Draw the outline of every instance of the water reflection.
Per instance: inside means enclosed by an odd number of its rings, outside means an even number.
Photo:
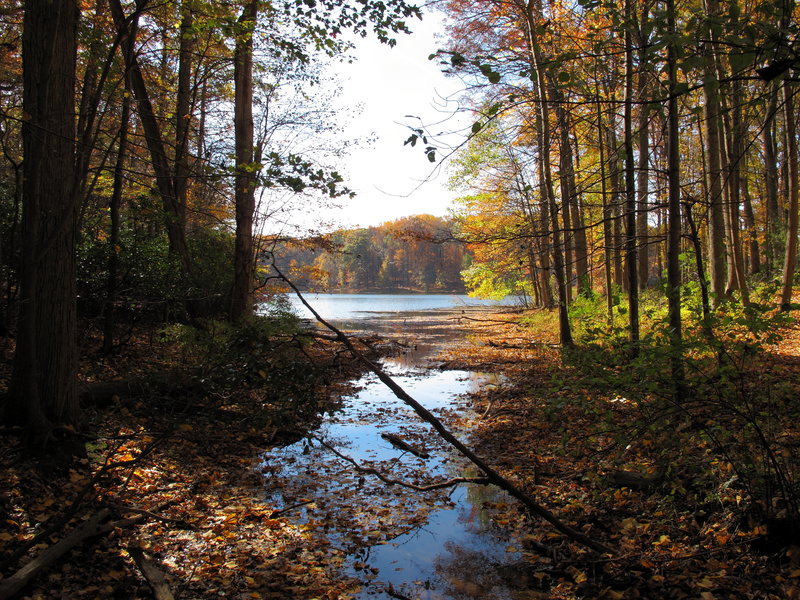
[[[316,441],[304,440],[286,448],[270,450],[264,457],[264,468],[275,503],[291,506],[303,499],[315,500],[291,514],[299,514],[299,520],[327,536],[334,547],[350,554],[349,573],[366,584],[355,598],[409,598],[432,599],[477,598],[504,600],[514,597],[497,569],[518,560],[519,556],[507,550],[509,543],[503,531],[494,525],[485,504],[507,500],[501,492],[489,486],[461,485],[453,489],[422,493],[384,484],[371,475],[362,474]],[[341,410],[328,418],[314,435],[363,466],[376,468],[389,477],[422,485],[457,475],[475,476],[452,451],[372,374],[359,380],[360,392],[344,400]],[[442,417],[454,409],[466,411],[464,395],[479,386],[498,383],[492,375],[460,371],[433,371],[421,368],[435,347],[459,333],[446,325],[426,323],[412,329],[400,318],[407,340],[407,350],[384,363],[399,384],[431,411]],[[432,454],[428,460],[398,451],[380,436],[385,433],[397,434],[410,444]],[[398,327],[398,319],[371,322],[372,330],[383,328],[384,332]]]

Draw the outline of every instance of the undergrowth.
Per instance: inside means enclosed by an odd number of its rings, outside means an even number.
[[[201,328],[184,325],[171,325],[163,330],[162,339],[175,343],[181,349],[184,359],[191,367],[193,379],[210,395],[246,408],[252,419],[266,419],[271,424],[285,427],[320,412],[327,400],[318,391],[328,378],[324,364],[310,356],[307,350],[311,339],[292,312],[278,304],[267,314],[252,317],[237,325],[226,321],[206,321]]]
[[[573,401],[585,403],[580,410],[594,417],[596,439],[603,439],[607,460],[622,467],[663,473],[669,492],[685,494],[688,486],[696,501],[736,507],[745,516],[761,523],[779,523],[782,535],[800,533],[800,407],[795,370],[774,352],[784,330],[793,320],[771,303],[772,289],[765,289],[753,294],[753,303],[746,307],[734,302],[723,303],[705,319],[696,295],[685,289],[682,357],[686,375],[682,398],[676,397],[665,307],[653,297],[642,298],[642,337],[634,352],[627,338],[625,307],[617,302],[610,323],[604,301],[583,298],[575,303],[571,315],[579,345],[564,358],[593,393]]]

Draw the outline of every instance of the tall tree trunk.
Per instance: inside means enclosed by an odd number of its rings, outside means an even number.
[[[777,82],[773,82],[770,86],[770,93],[766,119],[763,129],[764,161],[764,173],[766,204],[766,233],[765,250],[766,268],[768,273],[773,273],[776,267],[777,257],[779,253],[779,241],[782,228],[778,200],[778,182],[779,178],[776,142],[774,138],[775,122],[775,116],[778,111],[778,93]]]
[[[649,37],[646,33],[648,27],[650,6],[650,2],[645,2],[642,8],[639,31],[639,74],[637,84],[637,95],[639,100],[638,149],[639,156],[637,184],[637,208],[636,231],[638,250],[638,281],[640,290],[645,290],[648,285],[650,267],[648,225],[649,197],[649,121],[650,115],[649,106],[646,102],[649,86],[650,74],[647,69]]]
[[[670,330],[672,376],[674,384],[673,392],[676,401],[681,402],[685,395],[681,307],[681,284],[680,261],[682,225],[681,221],[679,131],[679,120],[677,94],[678,83],[677,78],[676,19],[675,0],[666,0],[667,33],[669,40],[667,47],[668,94],[667,111],[667,147],[668,227],[667,281],[668,319]]]
[[[120,33],[122,50],[129,67],[131,86],[136,103],[137,113],[142,124],[156,179],[156,185],[163,204],[165,221],[171,251],[178,257],[185,279],[191,279],[192,265],[188,245],[186,241],[185,215],[181,208],[175,186],[174,169],[170,169],[170,161],[166,152],[164,138],[150,98],[148,88],[136,56],[135,45],[136,23],[126,20],[119,0],[108,0],[115,25]]]
[[[612,216],[610,206],[607,198],[605,146],[606,137],[603,124],[600,96],[598,89],[596,102],[597,110],[598,145],[599,154],[601,195],[605,268],[604,269],[605,277],[607,321],[610,328],[613,323],[613,282],[611,246],[612,242],[611,221]]]
[[[189,133],[192,114],[191,105],[191,82],[193,58],[195,51],[194,34],[192,30],[194,19],[193,9],[191,0],[184,0],[181,5],[178,80],[175,117],[176,118],[175,133],[174,184],[176,202],[177,220],[186,228],[187,212],[187,201],[189,170]]]
[[[76,2],[69,0],[53,3],[42,0],[26,0],[23,30],[23,109],[27,117],[22,124],[24,162],[23,249],[20,308],[17,343],[10,391],[4,417],[8,421],[24,424],[31,439],[39,441],[46,437],[50,423],[76,423],[80,417],[76,388],[77,359],[75,284],[75,243],[77,232],[76,148],[75,103],[76,32],[79,14]]]
[[[103,345],[103,352],[108,354],[112,351],[114,343],[115,315],[115,307],[118,291],[118,273],[120,245],[120,212],[126,155],[130,112],[130,97],[127,92],[123,98],[119,137],[111,199],[109,203],[109,213],[111,224],[108,242],[109,252],[105,310],[103,330],[104,334]]]
[[[622,289],[626,290],[626,279],[624,272],[622,254],[623,242],[621,203],[621,199],[623,195],[622,172],[619,154],[619,145],[612,123],[607,131],[608,137],[609,159],[611,163],[610,173],[611,195],[609,206],[611,213],[612,236],[613,240],[612,249],[612,258],[614,277],[614,283]]]
[[[562,194],[565,216],[569,213],[569,222],[571,231],[569,234],[573,242],[574,257],[578,288],[578,294],[587,296],[591,294],[591,284],[588,260],[588,246],[585,226],[575,179],[575,172],[573,146],[571,142],[571,125],[569,115],[565,108],[564,96],[562,92],[553,86],[553,90],[556,95],[556,116],[559,128],[560,148],[559,156]]]
[[[633,0],[625,0],[626,25],[625,30],[625,89],[624,114],[625,185],[626,249],[626,265],[628,288],[629,334],[634,355],[638,353],[639,332],[639,291],[636,228],[637,230],[636,205],[635,163],[634,153],[632,115],[634,70],[633,59],[633,35],[631,30],[634,21]]]
[[[719,125],[720,117],[719,83],[717,79],[717,71],[714,66],[714,47],[708,40],[704,45],[704,53],[706,60],[704,75],[707,83],[703,86],[705,101],[704,105],[706,132],[706,171],[709,213],[708,220],[708,245],[711,288],[715,307],[726,297],[726,267],[725,220],[720,140],[721,138]],[[706,10],[712,19],[718,12],[717,0],[706,0]],[[708,35],[711,40],[713,24],[709,29]]]
[[[744,154],[743,138],[744,134],[741,113],[741,82],[734,80],[731,84],[731,102],[732,106],[730,119],[723,119],[723,123],[727,125],[728,132],[725,137],[728,143],[727,161],[728,169],[727,187],[728,191],[728,220],[726,224],[730,246],[729,256],[733,259],[728,266],[733,270],[729,274],[729,290],[738,289],[742,296],[742,301],[744,305],[749,305],[749,293],[745,276],[744,257],[740,225],[741,181],[742,165]]]
[[[553,185],[550,162],[551,134],[546,75],[544,71],[543,62],[535,32],[538,24],[535,14],[541,13],[541,1],[532,0],[524,4],[523,9],[530,52],[540,98],[536,117],[539,137],[539,175],[544,195],[541,201],[548,205],[551,232],[553,240],[553,262],[558,295],[559,327],[561,345],[567,349],[574,345],[571,332],[568,311],[569,302],[562,242],[561,227],[558,221],[558,210]],[[538,2],[534,13],[534,2]]]
[[[234,283],[231,296],[230,315],[232,320],[239,321],[252,314],[254,278],[253,224],[255,209],[255,195],[256,175],[253,164],[254,146],[253,116],[252,112],[253,98],[253,40],[252,35],[257,16],[257,0],[251,0],[244,8],[239,19],[234,58],[235,112],[234,118],[236,163],[235,186],[236,228],[234,258]]]
[[[754,208],[750,191],[749,182],[747,176],[742,176],[740,180],[741,188],[742,205],[744,212],[744,218],[747,234],[748,257],[747,270],[748,274],[758,274],[761,270],[760,250],[758,240],[758,235]],[[741,173],[746,174],[748,171],[747,166],[747,153],[742,159],[743,165]]]
[[[790,310],[793,288],[793,280],[797,263],[798,227],[798,201],[800,197],[800,175],[798,171],[798,149],[796,120],[797,116],[794,110],[794,98],[789,83],[784,81],[784,106],[787,143],[785,160],[788,172],[788,225],[786,235],[786,243],[782,281],[781,300],[781,310]]]

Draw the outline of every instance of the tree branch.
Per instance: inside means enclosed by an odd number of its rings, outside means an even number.
[[[289,285],[300,300],[319,322],[335,334],[338,340],[394,393],[396,397],[412,408],[420,418],[431,425],[438,434],[461,454],[480,469],[492,483],[522,503],[530,513],[535,514],[549,523],[558,531],[582,545],[599,553],[616,554],[613,549],[592,539],[563,522],[519,487],[501,474],[459,440],[435,416],[412,397],[383,370],[358,351],[344,333],[321,317],[317,311],[312,307],[292,281],[285,277],[275,264],[273,259],[272,267],[285,282]]]

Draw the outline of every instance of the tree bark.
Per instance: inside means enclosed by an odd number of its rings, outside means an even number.
[[[728,175],[727,179],[728,199],[728,219],[727,224],[731,258],[728,285],[728,290],[738,289],[742,297],[743,304],[749,305],[749,289],[745,278],[744,255],[740,226],[741,182],[742,166],[744,155],[743,137],[744,133],[741,112],[741,82],[734,80],[731,84],[731,101],[732,105],[730,119],[723,119],[723,123],[727,124],[728,158]]]
[[[774,273],[779,252],[779,241],[782,228],[782,220],[780,216],[778,200],[778,184],[779,178],[777,154],[777,148],[774,136],[775,122],[775,116],[778,111],[778,94],[777,83],[773,82],[770,86],[770,95],[765,124],[763,128],[764,163],[764,173],[766,204],[766,229],[765,252],[766,268],[768,273]]]
[[[624,126],[625,169],[626,265],[628,288],[629,336],[634,355],[638,354],[638,346],[640,334],[639,319],[639,301],[638,262],[636,232],[637,228],[636,209],[635,161],[634,154],[632,114],[634,69],[633,64],[633,35],[631,29],[634,21],[633,0],[625,0],[625,12],[627,24],[625,28],[625,81]]]
[[[193,9],[191,0],[184,0],[181,5],[181,16],[179,49],[178,84],[176,97],[175,128],[174,186],[175,191],[177,219],[186,228],[187,212],[187,201],[189,170],[189,133],[192,114],[191,105],[191,80],[193,60],[195,51],[194,34],[192,30],[194,19]]]
[[[109,0],[112,15],[116,26],[120,33],[122,50],[128,64],[133,94],[136,101],[137,113],[142,124],[156,179],[156,185],[163,204],[166,228],[171,250],[179,259],[184,276],[189,279],[193,270],[188,246],[186,240],[185,215],[180,206],[175,186],[174,170],[170,166],[170,160],[166,152],[164,138],[150,98],[149,91],[135,53],[134,42],[136,28],[135,23],[125,19],[120,0]]]
[[[796,119],[793,92],[788,83],[784,81],[784,101],[785,123],[787,138],[786,159],[788,174],[788,225],[787,229],[781,292],[781,310],[790,310],[793,288],[793,279],[797,263],[798,227],[798,201],[800,197],[800,175],[798,171],[798,149]]]
[[[667,112],[667,153],[668,207],[667,299],[668,303],[668,320],[670,329],[671,359],[671,368],[674,385],[673,393],[676,401],[681,402],[685,396],[681,307],[681,280],[679,256],[680,252],[682,228],[681,223],[679,131],[679,120],[677,96],[677,51],[675,39],[676,27],[676,15],[675,0],[666,0],[667,33],[670,40],[667,46],[668,93]]]
[[[116,161],[114,169],[114,178],[111,198],[109,204],[109,213],[111,224],[108,242],[108,273],[103,331],[104,335],[103,344],[103,352],[107,354],[112,351],[114,343],[115,313],[115,307],[117,296],[117,285],[120,245],[120,211],[124,178],[124,171],[127,149],[127,144],[130,110],[130,96],[126,93],[123,98],[122,111],[120,122],[120,129]]]
[[[23,217],[23,250],[20,307],[17,343],[11,385],[10,401],[4,410],[7,421],[24,424],[32,441],[40,441],[48,435],[50,423],[78,423],[79,411],[76,384],[77,367],[75,281],[75,246],[78,210],[75,169],[76,151],[75,98],[76,34],[79,12],[76,3],[71,0],[53,3],[42,0],[26,0],[23,33],[23,109],[26,116],[22,126],[24,162]]]
[[[597,90],[597,111],[598,145],[599,156],[601,196],[605,266],[604,270],[605,276],[607,322],[610,328],[613,323],[613,282],[611,246],[612,242],[611,221],[612,216],[610,206],[607,198],[605,144],[606,138],[603,123],[600,96],[599,90]]]
[[[573,239],[572,248],[574,252],[575,269],[577,280],[577,294],[587,296],[591,294],[591,284],[588,260],[588,246],[585,226],[575,179],[575,170],[572,144],[570,140],[571,136],[571,125],[569,115],[564,106],[564,95],[554,87],[557,92],[556,101],[556,115],[559,129],[560,147],[559,158],[560,164],[563,211],[570,216],[569,222],[570,226],[567,234]]]
[[[720,117],[719,84],[714,63],[714,48],[709,40],[704,45],[704,53],[706,60],[704,73],[706,81],[703,90],[705,99],[704,110],[706,130],[706,185],[709,193],[708,206],[709,213],[708,220],[708,244],[711,290],[715,307],[726,297],[726,267],[725,222],[720,141],[719,121]],[[718,12],[716,0],[707,0],[706,10],[712,18]],[[708,32],[710,40],[712,35],[710,25]]]
[[[647,288],[650,272],[648,223],[649,199],[649,156],[650,152],[649,129],[649,122],[650,114],[649,105],[645,102],[651,73],[647,70],[649,36],[644,32],[648,29],[650,2],[645,2],[641,12],[639,32],[639,72],[637,84],[637,93],[639,101],[638,146],[639,157],[637,183],[637,206],[636,231],[638,251],[638,277],[639,289],[643,291]]]
[[[238,22],[239,29],[237,33],[234,59],[235,111],[234,119],[235,137],[235,196],[236,226],[234,260],[234,280],[230,305],[230,316],[233,321],[239,321],[252,314],[254,275],[253,220],[254,222],[256,174],[253,162],[253,145],[254,139],[252,106],[253,102],[253,69],[252,65],[253,43],[252,34],[257,20],[257,2],[253,0],[244,7]]]

